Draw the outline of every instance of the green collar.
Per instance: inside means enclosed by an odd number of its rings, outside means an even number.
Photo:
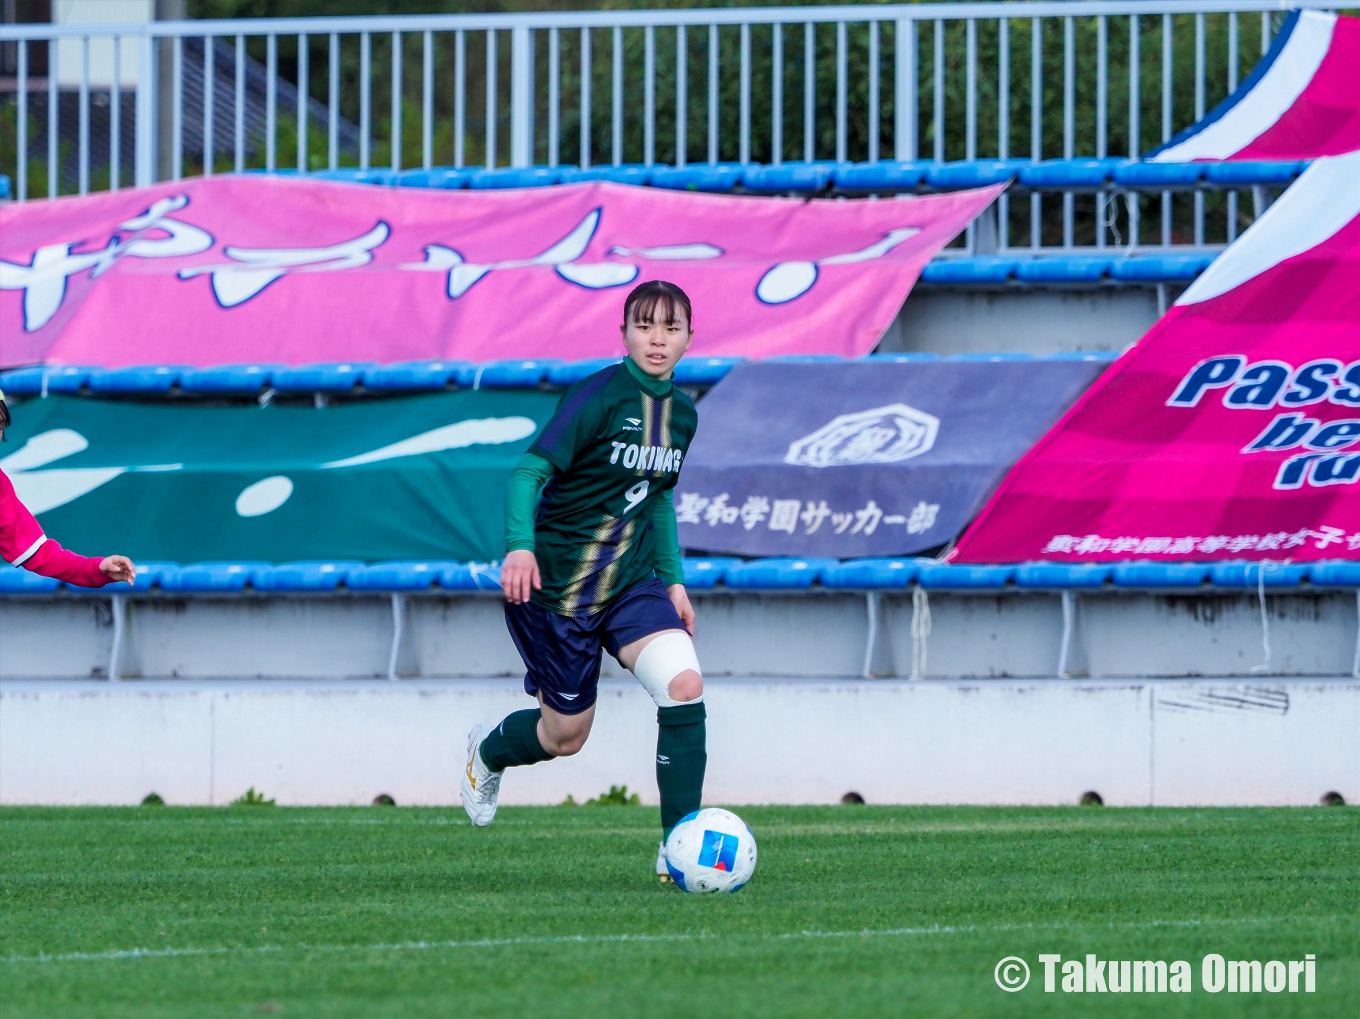
[[[669,379],[664,380],[655,378],[644,371],[634,362],[630,356],[625,356],[623,363],[631,376],[644,391],[655,397],[663,398],[671,395],[673,384]]]

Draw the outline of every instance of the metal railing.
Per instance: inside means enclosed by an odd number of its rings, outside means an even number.
[[[12,118],[14,151],[0,154],[0,172],[13,172],[15,198],[58,194],[225,171],[337,168],[593,164],[998,159],[1138,156],[1196,120],[1237,85],[1266,49],[1287,8],[1337,8],[1325,0],[1047,0],[1036,2],[659,10],[158,22],[145,25],[0,25],[3,58],[14,77],[0,80],[0,118]],[[995,231],[969,232],[968,249],[1135,246],[1147,243],[1212,248],[1231,241],[1251,217],[1234,192],[1167,193],[1064,193],[999,199]],[[106,170],[93,159],[91,100],[107,113]],[[121,66],[128,39],[135,41],[135,67]],[[63,188],[61,166],[74,163],[74,185]],[[317,124],[316,100],[325,97],[325,122]],[[75,49],[78,75],[60,57]],[[186,50],[202,65],[186,74]],[[279,116],[280,90],[287,92],[287,116]],[[122,145],[130,113],[132,152]]]

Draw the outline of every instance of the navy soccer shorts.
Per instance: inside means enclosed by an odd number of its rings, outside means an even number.
[[[667,630],[685,629],[661,581],[653,577],[630,586],[614,598],[602,612],[589,616],[562,616],[536,604],[506,604],[505,613],[509,632],[527,668],[524,686],[529,696],[543,696],[543,703],[562,714],[579,714],[595,704],[603,648],[616,657],[621,647],[652,634]]]

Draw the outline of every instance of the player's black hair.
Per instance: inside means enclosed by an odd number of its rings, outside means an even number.
[[[625,326],[629,321],[652,322],[657,320],[659,312],[664,311],[664,320],[668,325],[678,320],[677,311],[683,312],[684,321],[692,327],[692,310],[690,300],[681,288],[667,281],[654,280],[639,285],[630,292],[625,302],[624,313]]]

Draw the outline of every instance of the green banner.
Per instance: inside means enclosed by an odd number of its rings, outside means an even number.
[[[47,533],[65,546],[88,555],[124,554],[147,561],[359,559],[363,560],[416,559],[489,560],[503,556],[503,491],[511,470],[556,406],[557,395],[539,392],[479,390],[391,398],[316,408],[290,405],[209,407],[189,404],[109,401],[57,396],[16,403],[0,465]]]

